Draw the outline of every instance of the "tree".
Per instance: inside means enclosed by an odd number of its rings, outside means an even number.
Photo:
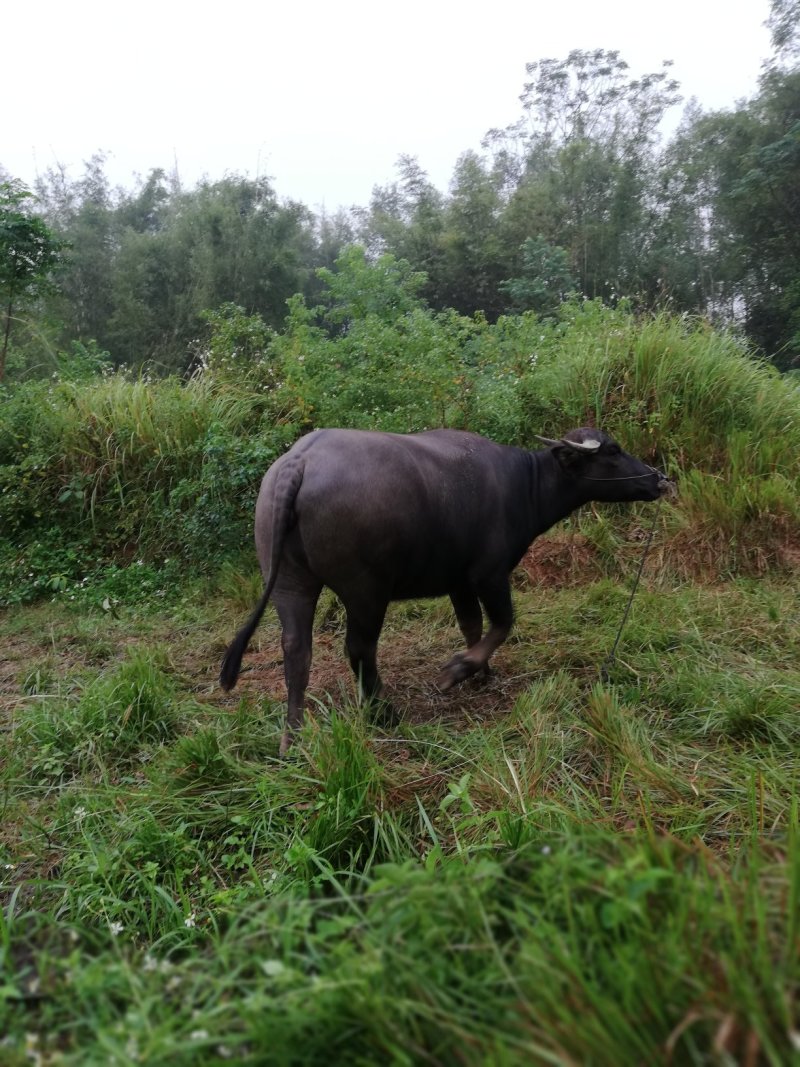
[[[659,124],[666,110],[678,101],[678,85],[669,75],[668,63],[662,71],[631,79],[627,65],[615,50],[574,51],[565,60],[545,59],[526,65],[530,79],[522,93],[523,116],[504,130],[490,130],[484,143],[493,152],[495,172],[507,202],[503,225],[517,247],[525,237],[539,238],[568,251],[570,268],[585,295],[609,299],[641,289],[644,284],[642,251],[651,229],[651,205]]]
[[[372,263],[361,246],[351,245],[337,258],[334,269],[321,268],[316,272],[324,286],[323,303],[318,310],[322,312],[326,320],[335,327],[350,328],[353,323],[371,317],[389,324],[417,309],[421,309],[424,303],[419,294],[425,283],[425,275],[412,269],[409,263],[387,252]]]
[[[49,288],[51,275],[60,262],[63,245],[44,222],[24,209],[32,194],[18,181],[0,183],[0,294],[2,294],[3,318],[2,346],[0,350],[0,382],[4,377],[12,322],[19,305],[33,301]]]
[[[112,190],[105,173],[105,156],[99,152],[84,162],[83,174],[76,180],[70,180],[66,168],[59,166],[49,169],[36,182],[36,193],[45,219],[69,246],[61,281],[57,312],[64,325],[65,340],[98,341],[103,348],[109,348],[107,325],[113,310],[112,289],[117,238],[115,219],[120,193]]]
[[[662,248],[672,267],[685,270],[691,262],[697,266],[697,306],[707,314],[740,323],[760,349],[785,368],[800,357],[800,239],[795,221],[800,215],[800,72],[768,63],[761,78],[759,94],[732,110],[709,113],[694,110],[677,134],[665,160],[663,210],[658,224],[663,227]]]
[[[72,246],[65,267],[57,313],[64,326],[62,342],[96,340],[116,364],[140,365],[151,361],[169,370],[185,370],[203,330],[202,312],[229,303],[242,307],[246,315],[260,314],[270,326],[279,326],[285,315],[288,296],[305,288],[314,266],[318,247],[311,214],[302,204],[278,200],[268,180],[231,175],[217,182],[204,181],[188,191],[162,170],[154,169],[129,192],[109,187],[101,154],[89,159],[79,180],[71,181],[63,168],[50,169],[39,182],[40,199],[47,217]]]
[[[442,239],[444,258],[441,286],[442,303],[466,315],[482,310],[492,322],[504,309],[504,302],[499,287],[501,282],[510,272],[509,257],[501,239],[500,221],[502,216],[503,202],[495,175],[480,155],[470,151],[463,154],[457,162],[450,189],[450,196],[445,209]]]
[[[361,240],[371,254],[378,255],[387,252],[398,258],[407,260],[427,276],[421,292],[422,297],[433,306],[441,306],[443,299],[443,276],[446,270],[444,242],[445,216],[445,197],[431,182],[415,157],[402,155],[397,162],[398,180],[386,186],[374,188],[369,209],[361,214]]]
[[[800,0],[771,0],[771,9],[766,24],[770,31],[772,44],[776,60],[786,59],[790,61],[800,56]]]
[[[551,245],[540,236],[535,238],[528,237],[522,246],[522,270],[521,275],[501,283],[500,288],[510,296],[514,311],[532,310],[541,315],[553,312],[569,293],[576,289],[576,282],[569,269],[566,250]]]

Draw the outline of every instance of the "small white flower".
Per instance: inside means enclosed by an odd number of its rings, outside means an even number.
[[[196,914],[193,910],[184,920],[184,926],[188,929],[194,928],[196,925]]]
[[[551,854],[551,847],[548,845],[544,845],[541,849],[541,854],[547,856]]]
[[[7,871],[12,871],[16,870],[17,865],[12,863],[7,863],[3,865],[3,869]]]
[[[79,823],[84,819],[87,814],[87,809],[82,806],[77,806],[73,811],[73,818]]]
[[[198,1029],[190,1032],[190,1039],[196,1041],[200,1041],[208,1039],[209,1035],[208,1031],[204,1029]]]
[[[109,922],[109,928],[112,935],[116,937],[123,932],[124,928],[123,924],[119,922]]]
[[[157,959],[148,953],[143,959],[142,964],[142,972],[149,973],[156,971],[159,965]]]
[[[217,1046],[216,1053],[223,1059],[228,1059],[232,1058],[233,1054],[233,1050],[228,1046],[222,1044]]]

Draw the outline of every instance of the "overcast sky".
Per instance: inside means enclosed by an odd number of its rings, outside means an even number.
[[[768,0],[676,0],[658,4],[640,0],[407,0],[391,3],[374,0],[288,0],[256,4],[233,0],[212,5],[171,0],[122,5],[104,0],[41,0],[36,5],[7,4],[2,17],[4,105],[0,136],[0,165],[26,183],[57,161],[78,177],[84,160],[100,149],[109,153],[107,171],[112,181],[131,188],[134,174],[176,166],[184,184],[230,172],[272,176],[277,194],[334,210],[339,204],[367,204],[373,186],[391,181],[399,154],[415,155],[437,185],[446,190],[458,155],[468,149],[479,150],[484,133],[519,118],[526,62],[548,57],[563,58],[573,48],[616,48],[636,75],[656,70],[669,58],[686,99],[695,95],[705,109],[725,108],[755,92],[762,61],[769,56]]]

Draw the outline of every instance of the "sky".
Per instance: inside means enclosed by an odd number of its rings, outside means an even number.
[[[270,177],[278,195],[333,212],[339,205],[367,204],[373,187],[391,182],[399,155],[415,155],[434,183],[446,191],[460,153],[476,150],[489,128],[506,126],[519,117],[526,61],[564,57],[575,48],[617,49],[634,76],[657,70],[669,59],[686,100],[695,96],[705,110],[726,108],[755,93],[762,62],[771,54],[765,22],[770,0],[672,0],[668,4],[634,0],[402,0],[301,0],[215,3],[143,0],[127,5],[103,0],[41,0],[36,5],[9,4],[3,14],[4,113],[0,131],[0,167],[28,184],[54,163],[66,167],[72,177],[80,176],[83,161],[99,150],[108,153],[106,172],[113,183],[130,188],[154,167],[177,171],[184,186],[234,173]]]

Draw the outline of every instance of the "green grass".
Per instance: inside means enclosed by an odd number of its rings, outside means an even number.
[[[296,305],[285,331],[253,365],[222,358],[185,383],[108,375],[80,382],[29,383],[6,395],[0,421],[0,599],[14,607],[0,616],[0,1064],[349,1064],[780,1065],[800,1061],[800,849],[800,594],[797,583],[800,392],[730,337],[670,316],[644,320],[588,303],[564,308],[558,323],[513,316],[492,325],[451,316],[369,319],[331,339]],[[288,762],[277,760],[284,713],[279,634],[268,611],[233,695],[215,687],[220,655],[262,588],[251,559],[235,557],[251,539],[252,501],[265,468],[322,411],[326,421],[416,429],[434,417],[516,444],[594,421],[679,478],[680,496],[656,511],[655,543],[616,658],[603,672],[654,509],[587,506],[535,552],[514,582],[518,624],[487,678],[439,695],[431,681],[462,640],[445,601],[392,605],[381,644],[381,667],[401,722],[388,729],[356,707],[342,649],[344,616],[332,593],[320,599],[308,721]]]
[[[208,366],[189,380],[135,378],[123,372],[77,381],[28,382],[5,394],[0,405],[0,527],[11,535],[0,543],[0,605],[71,591],[90,574],[99,579],[110,560],[120,564],[138,558],[159,570],[166,560],[212,571],[250,540],[253,504],[264,470],[303,432],[316,425],[350,425],[412,431],[444,424],[470,429],[507,443],[532,447],[537,433],[557,437],[571,427],[596,423],[616,435],[625,447],[679,479],[680,496],[662,508],[663,563],[682,576],[759,574],[790,565],[800,531],[800,393],[792,378],[755,359],[737,338],[674,315],[638,318],[624,311],[591,303],[565,305],[557,322],[540,322],[533,315],[505,317],[495,324],[418,312],[389,323],[369,316],[333,337],[294,314],[262,360]],[[643,511],[612,510],[575,518],[616,577],[631,524]]]
[[[0,617],[3,817],[0,843],[3,1063],[128,1064],[316,1063],[785,1064],[798,1056],[800,869],[798,830],[800,686],[800,596],[796,582],[741,580],[701,587],[652,578],[638,596],[608,681],[598,679],[624,606],[626,589],[609,578],[564,589],[516,585],[518,624],[490,679],[438,697],[429,684],[459,636],[442,603],[395,605],[381,644],[383,671],[405,716],[396,728],[379,729],[354,707],[341,645],[342,619],[333,602],[321,604],[309,721],[289,762],[276,760],[282,719],[277,624],[266,619],[235,700],[212,687],[220,652],[245,612],[250,580],[245,574],[228,598],[191,585],[149,608],[136,595],[121,595],[113,615],[91,600],[33,606]]]

